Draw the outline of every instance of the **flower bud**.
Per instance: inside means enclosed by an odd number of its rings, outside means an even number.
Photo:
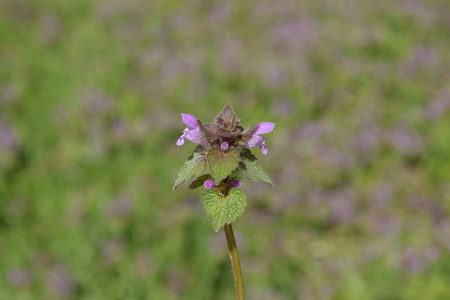
[[[214,181],[212,180],[206,180],[204,183],[205,188],[207,189],[211,189],[214,185]]]
[[[241,181],[236,179],[236,180],[231,181],[231,186],[234,188],[240,188],[242,184]]]

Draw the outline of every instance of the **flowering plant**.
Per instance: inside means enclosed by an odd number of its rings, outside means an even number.
[[[181,114],[182,120],[187,126],[176,142],[178,146],[184,145],[186,139],[198,145],[181,169],[175,182],[173,189],[190,179],[195,178],[189,186],[190,190],[203,186],[207,189],[202,196],[201,202],[214,231],[218,231],[224,226],[235,278],[236,288],[238,299],[243,299],[242,277],[231,223],[244,212],[246,205],[246,197],[240,188],[243,175],[255,182],[263,182],[273,187],[272,181],[257,162],[257,158],[251,152],[251,148],[259,147],[264,155],[267,155],[268,151],[263,134],[271,132],[275,126],[275,123],[266,122],[255,124],[246,129],[240,125],[240,120],[229,103],[216,117],[212,123],[204,124],[193,115]]]
[[[263,155],[268,153],[263,134],[271,132],[276,124],[265,122],[252,125],[247,129],[240,125],[240,120],[233,110],[232,106],[228,104],[212,123],[204,124],[192,115],[181,113],[183,121],[187,126],[177,141],[177,145],[182,146],[186,139],[194,143],[199,144],[192,154],[182,167],[174,185],[174,190],[182,183],[196,176],[196,179],[190,184],[189,189],[194,189],[203,185],[207,190],[202,197],[202,203],[214,230],[217,231],[226,224],[230,223],[243,213],[246,203],[246,198],[244,194],[239,188],[241,184],[241,173],[256,183],[261,181],[273,186],[272,181],[259,165],[256,158],[249,149],[260,146]]]

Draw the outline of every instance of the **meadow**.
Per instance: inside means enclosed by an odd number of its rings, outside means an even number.
[[[211,1],[1,0],[0,13],[0,300],[26,300],[49,299],[111,300],[234,299],[234,285],[223,231],[213,232],[200,204],[201,189],[191,191],[185,185],[171,191],[177,172],[196,146],[188,142],[180,148],[175,143],[185,127],[179,113],[189,113],[208,123],[229,102],[245,126],[264,121],[277,123],[274,131],[266,136],[268,155],[253,151],[274,182],[274,189],[244,180],[242,187],[249,199],[245,214],[233,223],[243,268],[246,297],[250,300],[328,299],[337,300],[431,300],[450,299],[450,82],[450,2],[445,0],[359,1],[343,0],[267,1]]]

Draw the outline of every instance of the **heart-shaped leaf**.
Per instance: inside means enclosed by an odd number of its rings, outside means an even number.
[[[227,196],[223,196],[219,194],[216,190],[211,189],[206,191],[202,196],[201,202],[210,222],[212,226],[214,231],[219,231],[224,225],[232,222],[243,213],[245,208],[247,204],[245,194],[241,190],[236,188],[232,188],[229,192]]]
[[[207,156],[208,162],[210,166],[212,176],[215,182],[217,183],[224,179],[229,175],[236,169],[239,167],[240,157],[239,152],[235,149],[232,148],[227,150],[223,150],[217,147],[212,147],[208,152]]]

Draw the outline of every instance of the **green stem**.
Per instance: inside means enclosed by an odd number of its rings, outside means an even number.
[[[231,224],[225,224],[224,228],[227,241],[229,254],[231,262],[234,278],[236,293],[237,300],[244,300],[244,291],[243,280],[240,263],[237,249],[233,231]]]

